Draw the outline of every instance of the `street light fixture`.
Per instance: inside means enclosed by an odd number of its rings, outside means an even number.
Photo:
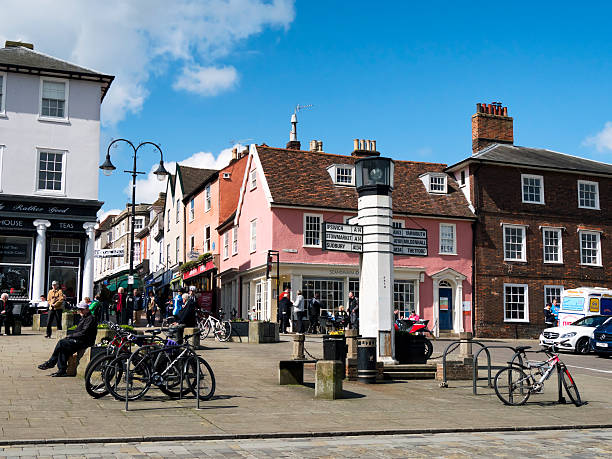
[[[135,202],[136,180],[137,176],[146,173],[137,171],[137,154],[140,148],[146,145],[151,145],[160,152],[160,161],[158,166],[154,173],[159,181],[163,181],[170,173],[164,168],[163,157],[163,153],[159,145],[148,141],[142,142],[136,147],[129,140],[120,138],[112,141],[108,147],[105,161],[99,167],[106,176],[110,176],[116,168],[111,162],[110,153],[110,148],[120,142],[125,142],[133,149],[133,169],[123,171],[132,175],[132,190],[131,213],[130,238],[130,246],[129,269],[128,285],[133,284],[134,256],[134,237],[135,215]]]

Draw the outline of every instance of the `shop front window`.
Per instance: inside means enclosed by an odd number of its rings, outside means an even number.
[[[321,312],[328,312],[334,315],[338,310],[339,306],[343,305],[346,311],[347,305],[344,300],[344,281],[337,279],[304,278],[303,280],[302,287],[303,295],[306,301],[310,300],[314,295],[314,293],[318,293],[322,305]]]
[[[408,317],[411,312],[415,312],[415,285],[414,281],[394,281],[394,309],[399,310],[399,317]]]
[[[32,247],[32,238],[20,237],[0,236],[0,293],[9,293],[10,297],[29,298],[29,292],[31,279]]]

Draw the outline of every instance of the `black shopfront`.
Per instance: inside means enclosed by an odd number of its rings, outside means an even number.
[[[96,222],[96,214],[102,203],[97,201],[77,200],[43,197],[38,198],[1,196],[0,201],[0,293],[6,292],[16,301],[31,301],[38,302],[40,294],[46,295],[54,280],[58,281],[70,304],[75,305],[82,297],[83,274],[87,245],[91,243],[83,224],[88,222],[92,224]],[[44,257],[38,257],[37,240],[41,238],[44,234]],[[34,274],[42,262],[43,269],[38,277]],[[39,285],[34,285],[37,279]]]

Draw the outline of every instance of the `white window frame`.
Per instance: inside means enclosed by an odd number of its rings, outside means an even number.
[[[193,221],[195,218],[195,198],[192,198],[189,203],[189,222],[193,222]]]
[[[528,284],[522,284],[504,283],[503,288],[503,304],[504,322],[529,323],[529,291]],[[524,300],[525,298],[524,307],[524,319],[508,319],[506,312],[506,287],[520,287],[524,288]]]
[[[527,261],[526,254],[527,253],[526,248],[526,225],[508,224],[502,224],[503,249],[504,261],[514,261],[525,262]],[[522,249],[521,258],[507,258],[506,255],[507,251],[506,250],[506,228],[521,228],[523,237],[522,244]]]
[[[256,252],[257,244],[257,219],[253,219],[250,223],[250,253],[252,253]]]
[[[547,303],[548,305],[547,298],[547,289],[551,289],[556,288],[554,289],[559,289],[560,291],[559,297],[557,298],[558,302],[559,305],[561,301],[561,297],[564,291],[564,286],[562,285],[544,285],[544,305],[542,306],[546,306]]]
[[[205,188],[205,212],[209,212],[212,208],[211,203],[211,186],[209,183]]]
[[[448,182],[447,177],[446,175],[438,174],[430,174],[429,177],[429,193],[446,194],[447,192]],[[440,184],[436,183],[436,186],[441,185],[442,189],[438,189],[434,190],[432,184],[433,186],[432,179],[435,179],[434,178],[438,179],[442,179],[442,183]]]
[[[579,229],[578,232],[580,251],[580,265],[585,266],[593,266],[602,267],[602,257],[601,236],[600,232],[596,231],[586,230]],[[595,235],[597,240],[597,248],[596,263],[583,263],[583,254],[582,235]]]
[[[582,180],[578,180],[577,183],[578,205],[578,208],[588,209],[595,210],[600,210],[600,206],[599,183],[597,182]],[[580,204],[580,185],[594,185],[596,193],[596,200],[595,207],[588,206],[584,206]]]
[[[6,115],[6,90],[7,72],[0,72],[0,77],[2,77],[2,82],[0,85],[1,94],[0,95],[0,117],[5,117]]]
[[[526,174],[521,174],[521,197],[523,203],[545,205],[544,177],[540,175]],[[540,181],[540,201],[531,201],[525,200],[525,195],[524,188],[525,186],[524,179],[536,179]]]
[[[257,186],[257,169],[252,169],[249,174],[250,190],[254,190]]]
[[[232,227],[232,256],[237,255],[238,251],[238,227],[234,227],[233,229]]]
[[[42,121],[54,122],[59,123],[69,123],[69,89],[70,83],[69,79],[46,77],[41,76],[39,86],[39,106],[38,119]],[[44,81],[55,82],[61,82],[65,84],[65,94],[64,117],[60,117],[42,116],[42,107],[43,85]]]
[[[4,153],[6,147],[4,144],[0,144],[0,194],[3,190],[2,189],[2,177]]]
[[[168,229],[169,229],[171,222],[171,209],[168,209]]]
[[[190,252],[194,251],[195,249],[195,236],[192,234],[190,237],[190,244],[189,242],[190,248]]]
[[[457,237],[456,224],[452,223],[439,223],[439,255],[457,255]],[[453,233],[453,245],[452,252],[442,252],[442,226],[452,227]]]
[[[66,196],[66,179],[67,173],[66,169],[67,163],[67,150],[62,150],[47,148],[43,148],[37,147],[37,157],[36,172],[34,188],[34,194],[41,195],[57,195]],[[61,190],[50,190],[42,189],[42,190],[38,188],[39,183],[40,161],[40,153],[45,153],[62,154],[62,165]]]
[[[229,231],[226,231],[223,235],[223,258],[224,260],[229,258]]]
[[[322,237],[323,219],[323,215],[319,214],[305,213],[303,216],[303,247],[309,247],[322,248]],[[319,218],[319,232],[318,236],[319,244],[307,244],[307,217]]]
[[[176,223],[179,223],[180,221],[180,200],[177,199],[176,202]]]
[[[204,228],[204,247],[203,247],[205,252],[211,252],[212,250],[211,238],[212,239],[211,229],[210,225],[205,225]],[[207,230],[208,232],[208,237],[207,234]]]
[[[171,262],[171,245],[172,244],[168,243],[166,249],[166,260],[169,265]]]
[[[136,216],[134,221],[137,222],[141,222],[141,226],[140,229],[137,229],[137,225],[134,226],[134,230],[136,234],[144,229],[145,225],[145,217],[140,217]]]
[[[546,227],[542,227],[542,248],[543,264],[563,264],[563,251],[562,232],[562,228]],[[558,247],[558,261],[547,261],[546,258],[546,232],[556,232],[558,235],[559,244]]]
[[[175,246],[176,256],[176,262],[179,263],[180,257],[180,236],[177,236],[175,241],[176,247]]]
[[[159,263],[160,265],[163,264],[163,241],[159,241],[158,243],[159,257]]]

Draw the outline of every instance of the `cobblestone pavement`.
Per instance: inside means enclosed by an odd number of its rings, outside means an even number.
[[[570,430],[491,433],[465,433],[422,435],[356,436],[303,439],[267,439],[157,442],[153,443],[117,443],[65,444],[0,448],[0,457],[99,458],[113,457],[125,458],[249,457],[253,458],[288,457],[298,458],[387,457],[410,457],[421,458],[443,457],[460,458],[483,457],[573,457],[607,458],[612,457],[612,429]]]
[[[86,394],[82,378],[49,378],[50,371],[39,371],[35,365],[47,359],[56,340],[45,340],[42,334],[24,330],[23,336],[0,336],[0,444],[22,440],[51,440],[93,438],[101,439],[120,438],[136,441],[182,434],[186,436],[310,432],[369,432],[392,431],[403,433],[434,429],[478,429],[490,427],[612,425],[612,411],[607,374],[575,374],[582,396],[589,404],[579,408],[572,405],[556,405],[556,383],[546,384],[544,394],[532,397],[525,407],[509,407],[502,405],[491,389],[481,388],[478,396],[472,396],[471,381],[451,381],[448,389],[440,389],[436,381],[387,382],[373,385],[345,382],[343,399],[333,401],[315,400],[312,367],[305,372],[306,386],[278,386],[278,360],[290,358],[292,345],[289,337],[283,336],[283,342],[274,344],[220,343],[206,339],[206,349],[200,352],[210,363],[215,373],[217,386],[214,399],[202,403],[202,410],[196,411],[194,399],[171,400],[153,388],[144,399],[130,403],[130,412],[124,412],[124,404],[107,397],[95,400]],[[316,357],[322,354],[321,340],[308,336],[306,346]]]

